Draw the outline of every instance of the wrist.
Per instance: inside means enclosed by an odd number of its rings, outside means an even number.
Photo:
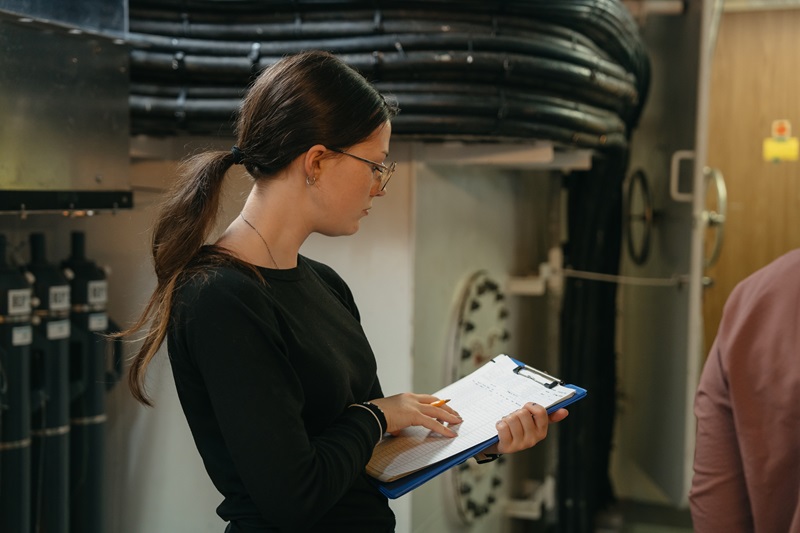
[[[362,404],[373,412],[377,417],[381,427],[382,434],[387,432],[388,428],[388,423],[385,414],[379,406],[372,402],[368,401],[366,402],[362,402]]]
[[[357,407],[365,410],[371,413],[377,424],[379,431],[379,436],[378,443],[382,439],[387,430],[388,426],[385,415],[379,406],[371,402],[367,401],[365,402],[355,403],[350,405],[349,407]]]

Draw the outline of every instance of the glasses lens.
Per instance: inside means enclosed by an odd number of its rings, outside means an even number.
[[[396,167],[396,162],[392,162],[386,169],[382,169],[381,178],[380,191],[383,191],[394,172]]]

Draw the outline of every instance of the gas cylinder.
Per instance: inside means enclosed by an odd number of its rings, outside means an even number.
[[[30,262],[26,268],[34,277],[34,296],[39,304],[32,312],[33,338],[31,348],[31,368],[32,418],[31,425],[32,445],[31,449],[32,481],[31,501],[32,529],[38,533],[68,533],[69,529],[69,385],[70,287],[67,279],[59,267],[47,261],[45,254],[45,238],[43,233],[34,233],[29,236],[30,250]]]
[[[6,237],[0,234],[0,532],[30,532],[31,462],[31,409],[30,368],[32,333],[31,319],[32,307],[32,278],[24,274],[21,268],[10,265],[6,259]]]
[[[85,233],[74,231],[71,235],[71,255],[61,263],[62,270],[68,274],[71,289],[70,382],[71,387],[70,418],[70,528],[73,533],[101,533],[103,529],[104,492],[103,488],[105,443],[104,432],[106,419],[105,394],[119,379],[122,365],[120,340],[110,340],[109,334],[118,329],[109,319],[106,311],[108,290],[105,270],[85,256]]]

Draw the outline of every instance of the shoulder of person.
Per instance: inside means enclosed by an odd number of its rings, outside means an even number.
[[[308,264],[309,268],[319,276],[326,283],[337,289],[341,287],[347,288],[347,285],[343,278],[331,267],[323,263],[304,256],[301,256],[304,261]]]
[[[784,254],[754,272],[738,283],[732,292],[731,299],[741,299],[750,300],[762,298],[772,298],[776,296],[783,298],[791,294],[796,294],[800,292],[800,249],[795,249]]]
[[[790,317],[797,316],[798,304],[800,300],[800,249],[788,252],[747,276],[734,287],[725,303],[719,331],[729,335],[734,331],[750,331],[760,328],[764,325],[773,325],[779,322],[782,323]]]
[[[192,300],[231,296],[237,297],[252,295],[258,292],[259,288],[267,286],[265,281],[253,270],[244,265],[239,265],[233,262],[227,263],[192,265],[184,272],[179,280],[176,290],[183,300]]]
[[[305,261],[309,267],[340,300],[353,314],[358,319],[360,319],[360,315],[356,306],[352,292],[347,284],[341,276],[331,267],[323,263],[301,256],[301,260]]]

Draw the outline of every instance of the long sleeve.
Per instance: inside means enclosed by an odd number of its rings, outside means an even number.
[[[357,321],[332,292],[329,297],[315,288],[307,295],[301,285],[287,309],[275,295],[279,283],[261,283],[246,275],[226,275],[184,288],[170,342],[170,352],[179,395],[197,444],[210,475],[225,499],[218,511],[223,518],[247,520],[241,513],[252,503],[260,516],[248,518],[267,523],[270,530],[301,531],[315,525],[360,481],[363,489],[364,469],[381,434],[373,416],[364,409],[348,408],[351,403],[363,401],[380,389],[375,372],[374,359]]]
[[[725,376],[722,370],[718,342],[712,348],[704,369],[695,402],[695,415],[698,420],[694,466],[695,471],[690,498],[694,527],[697,533],[728,531],[746,532],[752,530],[752,515],[744,475],[744,469],[738,442]]]
[[[695,469],[690,500],[695,529],[699,533],[725,531],[749,531],[768,533],[776,531],[800,531],[800,394],[800,250],[783,256],[739,284],[728,299],[714,345],[704,368],[695,401],[697,431]]]

